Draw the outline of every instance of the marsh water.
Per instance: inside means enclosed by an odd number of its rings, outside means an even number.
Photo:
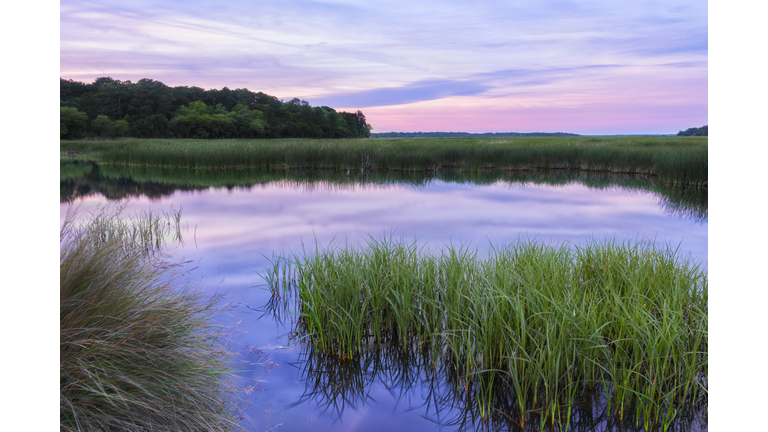
[[[471,404],[457,395],[448,370],[423,368],[417,357],[383,346],[353,362],[335,362],[313,355],[310,347],[291,337],[292,323],[290,300],[278,305],[264,287],[263,275],[274,257],[332,245],[362,245],[368,237],[416,240],[426,249],[437,250],[449,244],[471,248],[483,256],[490,246],[531,239],[547,243],[579,245],[591,240],[651,241],[674,248],[680,257],[707,266],[707,192],[657,184],[653,179],[599,174],[584,175],[564,172],[528,173],[367,174],[356,172],[284,172],[144,169],[61,163],[60,219],[74,211],[80,216],[108,205],[124,205],[124,212],[182,209],[182,242],[175,246],[175,258],[194,261],[193,278],[213,293],[223,294],[231,309],[221,320],[238,331],[229,344],[247,364],[240,371],[256,389],[248,395],[241,424],[249,430],[262,431],[277,427],[281,431],[329,430],[406,431],[441,430],[509,430],[512,426],[499,414],[486,423],[475,416]],[[598,399],[581,401],[574,415],[572,430],[632,430],[632,418],[619,425],[605,416],[605,406]],[[673,430],[706,430],[706,420],[696,413],[675,423]]]

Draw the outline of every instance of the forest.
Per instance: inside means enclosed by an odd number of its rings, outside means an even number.
[[[145,78],[136,82],[116,80],[110,77],[100,77],[90,84],[60,78],[60,139],[113,139],[123,137],[147,138],[369,138],[371,128],[362,112],[339,112],[327,106],[313,107],[306,101],[295,98],[289,101],[281,101],[277,97],[244,89],[232,90],[226,87],[219,90],[184,86],[170,87],[159,81]]]
[[[708,125],[705,125],[699,128],[690,128],[684,131],[679,131],[676,136],[708,136]]]

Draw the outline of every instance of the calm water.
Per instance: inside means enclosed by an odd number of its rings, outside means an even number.
[[[579,244],[592,238],[645,239],[679,247],[678,252],[707,266],[707,229],[706,208],[683,212],[658,193],[619,187],[591,188],[579,183],[552,185],[495,180],[479,184],[434,179],[414,184],[284,180],[262,182],[249,187],[185,187],[159,182],[149,186],[126,178],[94,178],[95,173],[83,168],[81,182],[76,172],[65,179],[62,168],[60,219],[75,208],[80,215],[108,204],[123,204],[128,212],[155,209],[182,208],[183,244],[176,247],[176,257],[200,261],[195,278],[201,278],[208,290],[226,294],[226,300],[237,305],[225,319],[242,333],[233,346],[242,351],[255,347],[265,354],[242,354],[243,358],[272,366],[251,368],[242,374],[260,380],[262,390],[251,393],[242,424],[253,430],[265,430],[280,424],[279,431],[332,430],[473,430],[482,428],[454,397],[439,375],[427,376],[415,365],[399,361],[397,352],[378,351],[354,366],[343,368],[313,359],[306,348],[289,340],[290,322],[282,324],[264,309],[270,299],[259,276],[273,255],[329,244],[360,244],[369,236],[391,235],[409,240],[418,239],[434,250],[451,243],[476,247],[482,256],[490,243],[497,245],[523,237],[556,243],[565,241]],[[606,430],[599,404],[583,408],[581,430]],[[681,430],[700,430],[695,425]]]

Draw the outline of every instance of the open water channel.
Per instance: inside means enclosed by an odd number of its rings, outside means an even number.
[[[330,245],[363,244],[369,236],[421,241],[428,249],[437,250],[448,244],[468,246],[485,255],[489,244],[499,245],[523,239],[534,239],[547,243],[570,242],[579,245],[591,239],[645,240],[675,247],[680,256],[707,266],[708,223],[705,191],[688,191],[654,186],[651,180],[563,175],[509,176],[498,174],[469,178],[457,174],[440,177],[379,178],[316,174],[291,174],[247,181],[248,174],[241,174],[227,186],[206,186],[227,182],[195,179],[181,180],[170,175],[105,174],[96,165],[62,165],[60,215],[62,222],[73,209],[80,215],[107,205],[122,204],[127,211],[182,209],[182,243],[175,247],[175,257],[198,263],[193,278],[201,279],[208,290],[223,294],[234,305],[226,320],[241,332],[232,346],[240,351],[243,359],[264,365],[249,367],[242,373],[261,389],[250,394],[243,412],[243,427],[261,432],[276,427],[280,431],[334,430],[397,431],[508,429],[502,420],[483,424],[461,400],[450,397],[450,382],[435,374],[425,374],[392,351],[382,350],[352,365],[343,366],[324,363],[312,356],[310,348],[291,339],[291,316],[282,316],[282,322],[269,311],[270,296],[261,277],[273,256]],[[605,408],[596,400],[581,407],[572,430],[632,430],[631,425],[614,424],[604,417]],[[698,415],[675,424],[674,430],[706,430],[706,421]]]

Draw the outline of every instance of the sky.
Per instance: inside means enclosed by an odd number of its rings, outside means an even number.
[[[359,1],[166,1],[60,1],[60,77],[88,82],[102,76],[134,81],[148,77],[172,86],[248,88],[289,100],[297,96],[314,106],[325,105],[346,111],[362,110],[376,132],[405,131],[519,132],[568,132],[584,134],[644,134],[671,133],[708,124],[708,2],[675,0],[634,2],[602,1]]]

